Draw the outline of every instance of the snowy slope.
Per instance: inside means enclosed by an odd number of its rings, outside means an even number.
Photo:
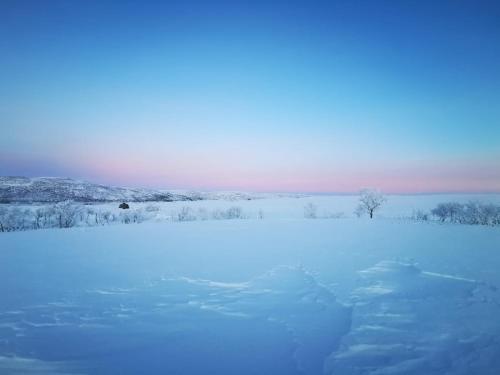
[[[382,261],[372,267],[359,272],[363,284],[352,293],[354,305],[351,330],[342,339],[341,349],[332,353],[325,363],[328,374],[405,374],[409,375],[472,374],[497,374],[500,368],[500,359],[497,354],[500,350],[500,327],[494,323],[500,314],[500,300],[495,287],[472,279],[424,271],[413,265],[394,261]]]
[[[73,229],[6,233],[0,236],[0,368],[1,374],[132,374],[143,373],[245,375],[405,374],[492,375],[500,373],[500,331],[499,254],[500,232],[498,228],[457,225],[433,225],[382,220],[270,219],[260,220],[169,222]]]

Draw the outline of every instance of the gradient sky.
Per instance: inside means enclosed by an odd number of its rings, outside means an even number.
[[[0,175],[65,176],[118,185],[197,189],[324,192],[353,192],[368,186],[391,192],[500,192],[500,2],[496,1],[287,1],[49,1],[1,0],[0,11]]]

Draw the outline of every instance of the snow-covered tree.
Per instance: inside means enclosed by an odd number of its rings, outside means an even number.
[[[360,213],[364,213],[368,214],[370,218],[374,218],[373,217],[374,212],[380,208],[382,204],[387,200],[382,193],[378,190],[372,189],[365,189],[360,192],[359,204],[355,212]]]
[[[438,218],[442,222],[478,225],[498,225],[500,222],[500,206],[489,203],[489,204],[471,201],[465,204],[461,204],[457,202],[449,202],[439,203],[435,208],[431,210],[432,215]]]

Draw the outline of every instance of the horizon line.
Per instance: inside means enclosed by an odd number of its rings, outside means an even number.
[[[158,190],[179,191],[206,192],[236,192],[262,194],[294,194],[317,195],[339,195],[350,196],[359,195],[360,191],[367,188],[379,190],[386,195],[399,195],[403,196],[412,195],[455,195],[459,194],[470,195],[491,195],[500,194],[500,190],[495,190],[469,191],[465,190],[449,191],[444,190],[436,191],[425,191],[403,192],[399,191],[389,192],[384,192],[384,190],[373,187],[364,187],[354,191],[304,191],[282,190],[250,190],[242,189],[220,188],[205,188],[201,187],[197,188],[188,187],[182,188],[154,187],[150,187],[142,185],[129,185],[107,184],[99,182],[94,182],[86,178],[62,176],[42,176],[0,175],[0,178],[19,178],[34,179],[38,178],[43,179],[64,179],[89,183],[97,185],[120,188]]]

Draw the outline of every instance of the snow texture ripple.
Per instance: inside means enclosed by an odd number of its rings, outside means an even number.
[[[81,291],[58,301],[0,312],[0,372],[7,374],[124,374],[151,373],[186,374],[335,374],[497,374],[500,367],[498,329],[494,323],[500,312],[495,288],[475,280],[422,271],[416,265],[392,261],[383,261],[359,273],[359,285],[352,293],[350,306],[340,303],[332,292],[302,267],[279,266],[247,282],[229,283],[183,277],[158,279],[132,288],[108,287]]]

